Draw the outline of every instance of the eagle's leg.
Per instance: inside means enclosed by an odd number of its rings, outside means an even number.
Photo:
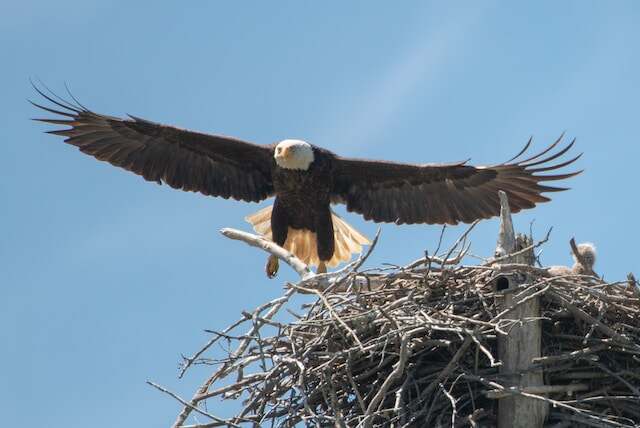
[[[327,207],[326,209],[318,210],[319,214],[317,220],[316,226],[317,250],[320,261],[316,273],[326,273],[327,269],[326,264],[333,256],[335,248],[334,232],[330,209]]]
[[[285,245],[288,233],[288,217],[284,208],[278,198],[276,197],[271,215],[271,224],[272,238],[273,242],[282,247]],[[276,276],[279,268],[279,261],[277,257],[273,255],[269,256],[265,269],[267,276],[271,279]]]
[[[317,270],[316,268],[316,273],[320,274],[322,273],[326,273],[327,271],[326,263],[324,261],[320,261]]]

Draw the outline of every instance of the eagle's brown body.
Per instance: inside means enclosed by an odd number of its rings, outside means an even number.
[[[259,145],[224,136],[199,133],[159,124],[135,117],[125,119],[97,114],[81,106],[44,93],[36,88],[56,108],[34,105],[59,117],[37,120],[69,127],[49,132],[67,137],[65,141],[89,155],[140,175],[146,179],[187,191],[196,191],[206,195],[255,202],[275,196],[274,208],[251,216],[250,222],[278,243],[324,268],[325,262],[345,261],[368,240],[331,212],[330,204],[345,203],[347,210],[361,214],[367,220],[400,224],[456,224],[499,215],[498,190],[506,191],[513,213],[550,200],[541,193],[565,190],[540,183],[568,178],[579,173],[543,174],[573,163],[580,155],[563,162],[551,164],[572,147],[573,143],[554,153],[549,152],[559,144],[560,139],[539,154],[521,160],[530,143],[514,158],[504,163],[485,167],[475,167],[462,162],[447,164],[408,164],[345,158],[299,140],[287,140],[271,145]],[[267,267],[268,274],[275,273],[274,266]],[[264,225],[268,215],[270,229]],[[317,247],[310,252],[310,242]]]
[[[330,209],[333,166],[334,155],[327,151],[313,146],[314,160],[307,170],[287,169],[275,165],[273,171],[273,180],[276,196],[271,217],[271,226],[274,242],[281,246],[285,245],[289,228],[303,230],[309,230],[317,235],[317,250],[320,260],[330,261],[334,252],[334,233]]]

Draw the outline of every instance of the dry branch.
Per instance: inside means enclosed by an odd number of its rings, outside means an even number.
[[[261,249],[279,258],[290,266],[304,279],[311,277],[313,274],[307,265],[291,253],[273,242],[261,236],[229,228],[224,228],[219,231],[226,237],[235,240],[239,240],[253,246]]]

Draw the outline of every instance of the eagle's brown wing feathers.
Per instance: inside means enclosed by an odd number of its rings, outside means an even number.
[[[549,164],[570,149],[574,142],[555,154],[543,157],[559,144],[559,140],[541,153],[524,160],[517,160],[526,150],[531,142],[513,159],[502,164],[486,167],[472,167],[463,162],[443,165],[415,165],[334,157],[335,167],[331,192],[333,202],[346,203],[348,211],[355,211],[376,222],[415,223],[443,223],[454,224],[499,215],[498,189],[506,192],[513,212],[532,207],[537,203],[550,200],[541,193],[566,189],[544,185],[540,182],[564,179],[580,173],[542,175],[538,173],[556,170],[570,164],[580,156],[558,164]],[[272,147],[253,144],[227,137],[202,134],[159,124],[135,117],[126,120],[95,113],[80,105],[52,98],[35,88],[41,95],[56,105],[55,109],[33,103],[38,107],[59,117],[50,119],[36,119],[70,128],[49,132],[67,137],[65,141],[96,158],[133,172],[150,181],[164,182],[175,188],[209,195],[248,201],[259,201],[275,194],[271,177]]]
[[[50,113],[56,114],[59,118],[35,120],[70,127],[62,130],[48,131],[53,134],[68,137],[65,141],[89,155],[140,175],[149,181],[163,182],[174,188],[199,192],[203,194],[256,202],[273,195],[274,191],[270,173],[272,155],[270,147],[257,145],[227,137],[197,133],[152,122],[132,116],[127,120],[95,113],[79,105],[52,98],[35,88],[45,98],[56,105],[56,109],[32,103],[36,106]]]
[[[580,155],[567,161],[556,164],[549,164],[567,151],[573,146],[573,141],[563,149],[545,158],[543,156],[556,147],[562,137],[542,152],[525,160],[518,160],[530,145],[530,141],[516,157],[505,163],[487,167],[473,167],[463,162],[439,165],[415,165],[345,158],[337,157],[332,196],[332,201],[346,204],[347,210],[362,214],[366,220],[378,222],[446,224],[466,223],[498,215],[501,209],[497,191],[502,190],[507,193],[512,211],[517,212],[522,209],[534,207],[538,203],[550,200],[541,193],[567,190],[563,188],[543,185],[542,182],[564,179],[576,175],[581,171],[563,174],[542,175],[538,173],[556,170],[574,162]]]

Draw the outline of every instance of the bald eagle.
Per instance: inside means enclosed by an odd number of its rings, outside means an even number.
[[[488,166],[470,166],[466,161],[447,164],[408,164],[340,157],[334,153],[301,140],[288,139],[271,145],[259,145],[226,136],[204,134],[161,124],[132,116],[125,119],[98,114],[84,107],[72,96],[73,102],[45,93],[34,85],[35,90],[53,105],[31,104],[58,117],[35,120],[68,127],[48,133],[66,137],[65,142],[96,158],[140,175],[145,179],[186,191],[256,203],[275,196],[274,204],[247,218],[256,230],[290,251],[309,264],[317,266],[320,273],[346,259],[369,243],[368,239],[331,211],[331,204],[344,203],[348,211],[359,213],[367,220],[400,224],[449,224],[466,223],[498,215],[500,210],[498,190],[507,192],[512,212],[534,207],[537,203],[549,201],[542,193],[567,189],[539,183],[569,178],[581,172],[545,175],[538,173],[556,170],[575,162],[580,156],[558,163],[552,163],[570,149],[575,141],[560,150],[551,152],[560,143],[562,136],[542,152],[521,160],[531,143],[531,139],[517,156],[504,163]],[[272,256],[267,261],[266,272],[269,277],[276,276],[279,261]]]

